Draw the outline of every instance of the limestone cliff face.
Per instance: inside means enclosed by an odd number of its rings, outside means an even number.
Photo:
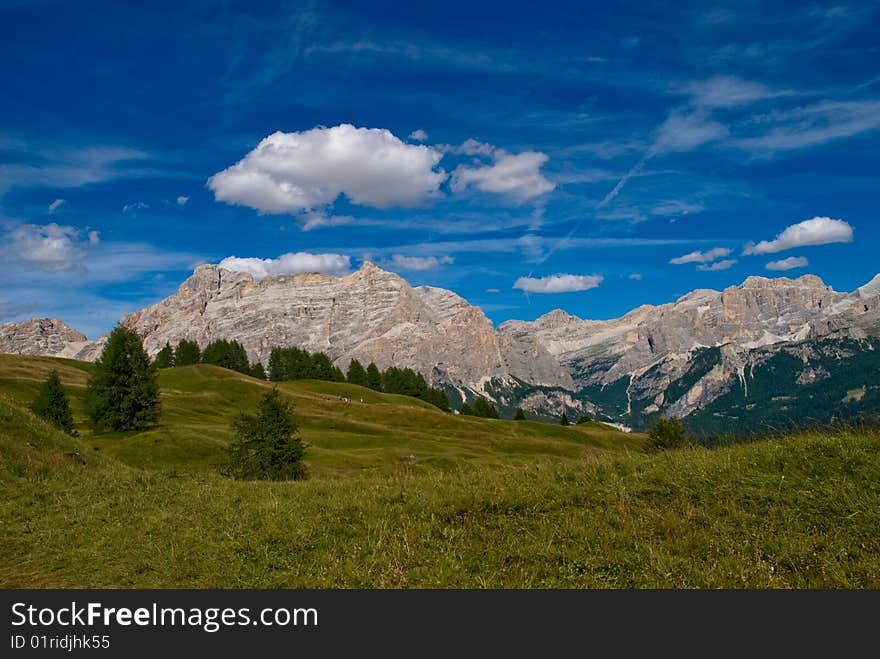
[[[92,353],[93,343],[84,335],[57,319],[43,318],[35,318],[17,323],[0,323],[0,353],[11,354],[53,356],[87,360],[95,359]]]
[[[238,339],[253,359],[266,363],[273,347],[297,346],[312,352],[325,351],[344,370],[352,358],[384,368],[392,366],[414,368],[434,382],[478,386],[482,380],[515,370],[518,376],[532,380],[548,377],[560,378],[558,364],[546,353],[535,354],[533,363],[515,352],[510,365],[511,339],[497,334],[483,312],[448,290],[424,286],[413,289],[404,279],[367,262],[356,272],[340,278],[316,274],[267,277],[257,282],[250,274],[233,272],[210,265],[201,266],[171,297],[124,318],[123,323],[139,332],[150,355],[157,353],[168,341],[172,346],[183,339],[193,340],[203,347],[216,338]]]

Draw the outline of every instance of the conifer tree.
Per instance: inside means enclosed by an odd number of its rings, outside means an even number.
[[[249,371],[249,375],[254,378],[262,380],[266,380],[267,376],[264,368],[261,362],[258,361],[251,365]]]
[[[151,422],[158,419],[160,408],[159,391],[156,369],[144,349],[140,338],[134,330],[118,325],[110,334],[101,355],[95,363],[93,374],[88,380],[87,391],[87,406],[91,420],[96,430],[126,431],[143,429]]]
[[[198,343],[184,339],[177,344],[174,355],[174,365],[178,367],[196,364],[201,361],[201,354]]]
[[[570,423],[566,413],[563,411],[560,417],[560,425],[565,426],[571,425],[570,424]]]
[[[375,363],[371,362],[366,369],[367,377],[367,386],[371,389],[378,391],[382,391],[382,375]]]
[[[280,480],[303,479],[307,474],[303,459],[306,447],[298,436],[298,426],[292,415],[292,406],[273,388],[260,401],[257,415],[240,414],[233,423],[235,438],[229,449],[229,459],[224,472],[238,479]]]
[[[73,418],[70,408],[68,399],[60,381],[59,375],[56,370],[52,370],[44,383],[40,386],[37,396],[31,406],[33,412],[61,430],[69,434],[75,434],[73,423]]]
[[[517,407],[513,419],[514,421],[526,420],[526,417],[524,411],[521,407]]]
[[[368,387],[368,380],[367,373],[362,364],[356,359],[351,359],[346,376],[347,383]]]
[[[169,343],[167,341],[166,344],[157,354],[154,361],[157,368],[170,368],[175,366],[175,359],[174,352]]]

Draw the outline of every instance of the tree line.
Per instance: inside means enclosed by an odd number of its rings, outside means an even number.
[[[233,370],[266,381],[267,377],[263,365],[258,361],[252,364],[247,357],[247,353],[243,346],[236,340],[221,339],[210,342],[202,352],[195,341],[183,339],[173,349],[169,342],[157,353],[154,363],[157,368],[169,368],[185,366],[201,363],[214,365]]]
[[[349,383],[369,388],[379,392],[411,396],[425,401],[448,413],[451,409],[446,394],[442,389],[430,387],[422,374],[408,368],[390,367],[383,372],[371,361],[366,368],[358,359],[352,359],[346,372],[333,365],[329,357],[323,352],[311,353],[295,347],[288,348],[272,348],[269,360],[269,379],[273,381],[285,381],[303,379],[314,379]]]

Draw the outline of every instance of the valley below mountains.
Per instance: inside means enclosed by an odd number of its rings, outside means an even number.
[[[851,293],[836,292],[813,274],[794,279],[753,277],[722,291],[699,289],[669,304],[640,306],[617,320],[584,320],[557,309],[533,321],[506,321],[496,328],[482,311],[451,291],[427,286],[413,287],[404,279],[367,261],[359,270],[341,278],[318,274],[278,275],[256,280],[249,274],[203,264],[168,298],[122,318],[121,323],[136,330],[153,356],[166,344],[188,339],[203,347],[215,339],[235,339],[245,347],[251,360],[266,364],[272,347],[295,347],[327,354],[343,371],[352,359],[420,371],[433,386],[444,387],[454,407],[484,395],[507,417],[519,406],[532,418],[553,420],[564,411],[571,417],[586,413],[599,420],[637,429],[645,428],[660,415],[680,416],[694,432],[738,434],[857,418],[880,412],[880,275]],[[0,353],[67,357],[91,362],[100,354],[105,339],[92,340],[57,319],[40,318],[0,325]]]

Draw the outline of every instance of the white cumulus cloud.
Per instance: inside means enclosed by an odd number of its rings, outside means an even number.
[[[808,246],[814,246],[827,244],[853,242],[853,229],[846,221],[824,217],[814,217],[814,218],[789,226],[772,241],[762,241],[756,244],[749,243],[742,252],[747,255],[775,253],[790,249]]]
[[[181,195],[177,197],[176,202],[179,206],[185,206],[188,201],[189,201],[189,197],[187,196]]]
[[[416,129],[410,133],[409,138],[413,140],[423,142],[428,140],[428,136],[427,132],[422,129]]]
[[[720,271],[728,269],[736,263],[737,263],[737,259],[727,259],[714,262],[715,263],[706,263],[698,265],[696,269],[703,271]]]
[[[234,256],[227,257],[218,263],[219,267],[238,272],[250,273],[255,279],[259,280],[271,275],[280,275],[316,272],[334,276],[343,276],[351,272],[350,256],[330,253],[324,254],[318,254],[303,252],[283,254],[274,259],[270,258],[264,259],[250,257],[242,258]]]
[[[678,265],[692,263],[708,263],[717,259],[730,255],[731,250],[727,248],[717,247],[704,252],[698,251],[694,251],[679,257],[671,259],[669,263]]]
[[[297,214],[330,205],[342,194],[355,204],[379,208],[416,206],[439,194],[439,187],[447,177],[446,171],[434,169],[444,154],[432,147],[404,143],[388,130],[360,128],[346,123],[331,128],[319,127],[301,132],[277,132],[265,138],[239,162],[211,177],[207,183],[218,201],[250,207],[264,213]]]
[[[605,278],[600,275],[577,275],[561,273],[539,278],[519,277],[512,287],[531,293],[557,293],[583,291],[598,287]]]
[[[399,254],[394,254],[388,264],[393,269],[416,271],[424,271],[436,268],[441,265],[454,263],[454,259],[449,256],[436,257],[434,256],[425,257],[407,256]]]
[[[452,190],[460,191],[472,186],[484,192],[506,195],[521,203],[526,202],[555,189],[555,184],[544,177],[540,169],[548,161],[548,156],[542,152],[530,151],[513,154],[501,149],[495,149],[493,153],[493,163],[472,167],[461,165],[454,170],[451,182]],[[479,154],[481,147],[489,146],[469,140],[462,147]]]
[[[766,269],[774,271],[783,271],[805,267],[810,264],[806,257],[789,257],[787,258],[770,262],[765,265]]]

